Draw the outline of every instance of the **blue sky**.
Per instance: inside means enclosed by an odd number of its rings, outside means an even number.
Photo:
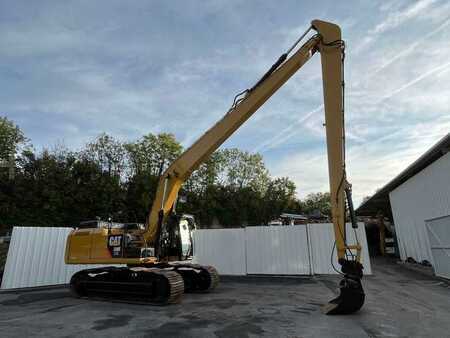
[[[122,140],[133,140],[149,132],[172,132],[187,147],[227,111],[236,92],[251,86],[316,18],[335,22],[341,26],[346,44],[346,85],[347,162],[349,179],[353,184],[356,204],[386,183],[450,130],[450,2],[446,0],[351,1],[89,1],[0,1],[0,113],[17,122],[38,149],[60,143],[77,150],[100,132],[107,132]],[[264,106],[223,145],[262,153],[273,176],[288,176],[296,182],[299,197],[304,197],[307,193],[328,190],[328,184],[322,103],[322,89],[319,56],[315,56]]]

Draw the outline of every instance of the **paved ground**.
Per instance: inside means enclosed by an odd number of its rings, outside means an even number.
[[[292,279],[255,278],[225,279],[217,290],[210,294],[186,294],[182,304],[162,307],[72,299],[65,288],[40,291],[13,293],[0,293],[0,337],[46,336],[87,337],[97,336],[116,337],[253,337],[261,336],[274,337],[450,337],[450,285],[425,275],[410,271],[394,263],[386,261],[377,261],[372,265],[375,275],[365,278],[364,283],[367,299],[364,309],[356,315],[333,317],[323,315],[319,310],[320,304],[332,298],[338,279],[331,277],[323,277]]]

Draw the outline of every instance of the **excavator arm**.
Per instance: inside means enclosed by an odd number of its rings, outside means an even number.
[[[170,212],[176,200],[179,190],[184,182],[197,167],[202,163],[237,129],[285,83],[290,77],[304,65],[315,52],[320,40],[320,36],[315,36],[308,41],[291,57],[274,70],[268,72],[255,86],[244,93],[244,97],[232,106],[225,116],[204,134],[199,139],[168,167],[161,177],[153,204],[147,223],[147,231],[144,236],[147,241],[154,242],[162,222]],[[287,59],[285,53],[280,59]]]
[[[182,184],[187,180],[192,172],[201,164],[236,130],[309,60],[315,52],[320,51],[322,58],[322,63],[324,102],[328,151],[328,157],[332,203],[333,223],[338,225],[342,232],[345,217],[344,184],[342,180],[345,176],[344,172],[343,143],[344,138],[343,129],[341,55],[342,42],[339,26],[330,23],[314,20],[311,25],[319,33],[311,38],[289,58],[287,53],[283,54],[280,58],[255,86],[245,91],[243,97],[227,112],[225,116],[204,134],[165,170],[160,179],[155,197],[147,223],[145,238],[148,242],[154,242],[156,236],[161,225],[161,218],[166,218],[172,209]],[[344,250],[341,239],[337,243],[339,257],[343,256]]]
[[[321,56],[326,134],[332,217],[338,258],[344,278],[341,284],[341,295],[329,303],[325,309],[325,313],[350,313],[358,310],[364,302],[364,293],[361,286],[362,268],[360,261],[361,248],[359,244],[347,245],[345,224],[346,212],[346,194],[353,227],[357,227],[351,199],[351,187],[346,178],[345,167],[344,100],[343,62],[344,48],[340,28],[334,24],[318,20],[313,20],[310,28],[297,42],[306,35],[311,28],[318,32],[290,56],[288,55],[295,46],[285,53],[253,87],[243,92],[241,97],[237,98],[226,115],[204,134],[176,160],[170,165],[160,178],[155,198],[148,218],[144,235],[146,242],[156,244],[162,226],[171,212],[182,184],[187,180],[193,171],[201,164],[235,131],[310,59],[316,52],[320,52]]]

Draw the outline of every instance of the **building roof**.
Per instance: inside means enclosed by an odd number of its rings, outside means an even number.
[[[450,133],[445,136],[431,148],[392,180],[380,189],[371,197],[359,206],[356,211],[357,215],[364,216],[374,216],[381,210],[385,216],[392,218],[392,213],[389,198],[389,193],[434,162],[445,154],[450,151]]]
[[[305,216],[300,214],[293,214],[287,213],[283,213],[279,216],[282,218],[298,219],[303,220],[308,220],[308,217]]]

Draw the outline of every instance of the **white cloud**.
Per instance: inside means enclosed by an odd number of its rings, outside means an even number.
[[[382,18],[373,28],[369,29],[360,43],[356,46],[355,51],[357,53],[364,51],[371,45],[380,40],[380,37],[384,36],[388,33],[401,27],[408,23],[410,24],[415,21],[436,20],[440,20],[448,18],[448,4],[441,4],[438,6],[432,6],[439,3],[439,0],[420,0],[412,3],[408,2],[404,3],[400,2],[395,6],[390,6],[388,15],[386,17],[383,13]],[[385,11],[386,6],[383,2],[380,7],[381,12]]]
[[[426,42],[435,35],[441,32],[445,28],[449,25],[450,19],[447,19],[441,24],[439,26],[407,47],[402,46],[403,50],[399,52],[395,53],[393,57],[384,62],[377,68],[371,72],[367,78],[370,78],[401,59],[406,57],[417,50],[418,47]]]
[[[297,120],[276,133],[273,137],[271,137],[266,141],[261,144],[252,151],[255,152],[259,152],[263,153],[266,151],[274,148],[290,139],[293,136],[298,133],[298,129],[303,126],[304,126],[307,121],[315,115],[313,114],[320,114],[323,110],[323,103],[317,107],[309,112],[303,115]]]
[[[224,115],[235,93],[251,86],[309,25],[313,16],[332,17],[341,26],[347,43],[346,74],[346,125],[349,161],[349,178],[354,184],[357,200],[379,188],[449,130],[450,97],[447,85],[450,81],[448,30],[450,19],[450,1],[410,1],[354,3],[351,17],[344,5],[332,3],[332,10],[322,10],[322,2],[309,7],[305,4],[305,15],[299,17],[296,1],[279,3],[263,2],[257,7],[246,2],[230,4],[224,1],[201,5],[164,3],[127,5],[113,2],[107,5],[97,2],[50,5],[41,2],[15,8],[18,2],[10,3],[8,11],[13,13],[0,23],[1,86],[0,109],[21,125],[35,144],[47,146],[62,138],[69,147],[81,145],[98,132],[105,131],[123,139],[134,139],[147,132],[173,131],[186,147]],[[299,195],[328,189],[320,57],[316,55],[229,140],[229,145],[264,153],[266,163],[275,175],[289,175],[297,182]]]
[[[381,188],[425,152],[442,137],[450,131],[450,116],[440,118],[435,121],[420,123],[413,126],[399,126],[397,130],[379,138],[361,145],[349,146],[347,152],[347,170],[348,178],[353,187],[353,193],[355,201],[355,205],[359,205],[364,197],[373,194],[377,188]],[[328,180],[328,167],[325,143],[322,147],[311,150],[305,149],[300,153],[287,156],[271,166],[271,170],[275,176],[289,176],[296,184],[299,197],[303,198],[309,193],[321,191],[329,191]]]
[[[375,104],[378,104],[394,96],[423,80],[433,75],[435,75],[435,73],[441,73],[449,69],[450,65],[450,62],[447,62],[447,63],[437,66],[427,71],[406,83],[402,85],[394,90],[392,90],[387,94],[383,96],[377,101],[376,100]]]
[[[421,15],[423,15],[425,10],[433,4],[436,3],[436,0],[420,0],[415,2],[407,8],[399,9],[395,11],[391,11],[387,17],[382,21],[376,25],[373,29],[369,31],[369,35],[373,35],[380,34],[393,29],[403,24],[407,21],[415,18]]]

